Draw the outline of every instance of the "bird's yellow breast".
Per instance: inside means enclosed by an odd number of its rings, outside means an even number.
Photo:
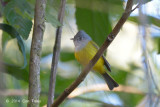
[[[89,62],[95,55],[97,53],[98,49],[94,46],[93,45],[92,41],[89,41],[86,46],[85,46],[80,50],[75,52],[75,57],[79,63],[83,65],[84,66],[86,66]],[[100,73],[104,73],[105,71],[104,65],[104,61],[102,57],[101,57],[94,66],[93,69],[95,71],[99,72]]]

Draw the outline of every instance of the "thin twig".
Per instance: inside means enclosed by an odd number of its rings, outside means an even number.
[[[125,11],[116,25],[112,31],[108,36],[104,43],[101,47],[96,54],[89,63],[83,70],[77,79],[66,89],[64,91],[55,101],[52,105],[52,107],[56,107],[63,102],[66,97],[81,83],[89,72],[90,70],[102,55],[103,53],[111,43],[114,39],[127,19],[129,16],[131,12],[130,13],[131,8],[132,10],[133,0],[128,0],[127,5]]]
[[[77,97],[77,96],[87,93],[101,91],[110,91],[109,88],[107,88],[106,84],[93,84],[95,85],[91,85],[84,87],[77,88],[73,91],[72,92],[68,97],[69,98]],[[119,85],[119,88],[116,88],[112,91],[115,92],[123,92],[127,93],[138,94],[143,95],[147,93],[144,93],[136,88],[131,86],[127,86]]]
[[[150,66],[149,59],[148,61],[149,70],[151,77],[151,78],[155,87],[158,92],[159,94],[160,92],[159,88],[153,76],[152,70]]]
[[[142,50],[142,62],[145,75],[145,79],[146,78],[148,79],[146,80],[148,89],[147,92],[148,90],[148,100],[149,100],[146,104],[147,106],[147,103],[149,107],[151,107],[153,103],[153,92],[151,78],[149,71],[149,66],[147,61],[148,61],[147,45],[146,38],[147,33],[146,28],[147,20],[145,15],[142,11],[142,7],[139,8],[139,13],[140,27],[139,25],[140,31],[140,35],[141,33],[140,37]],[[140,1],[141,3],[143,2],[141,1]]]
[[[33,34],[31,47],[30,56],[29,73],[29,93],[28,98],[29,102],[28,103],[28,107],[39,107],[39,103],[38,100],[39,102],[40,90],[41,90],[40,87],[40,62],[41,50],[43,38],[43,36],[45,28],[45,15],[46,1],[44,0],[36,0],[35,9],[34,23]]]
[[[131,10],[132,13],[133,11],[141,6],[141,3],[139,3],[136,7]]]
[[[0,96],[23,96],[28,94],[28,90],[16,89],[6,89],[4,90],[0,90]]]
[[[52,105],[54,98],[55,87],[56,79],[57,67],[60,53],[61,39],[62,30],[62,26],[61,26],[57,28],[56,33],[56,37],[55,44],[53,50],[53,55],[51,69],[50,80],[49,91],[48,96],[48,100],[47,107],[50,107]],[[63,20],[65,12],[65,8],[66,0],[61,0],[61,5],[58,17],[58,21],[59,20],[61,24],[63,24]]]
[[[28,90],[27,89],[24,90],[24,89],[0,89],[0,96],[8,97],[8,96],[27,96],[28,95]],[[41,91],[40,95],[42,95],[42,96],[44,95],[47,96],[48,94],[47,92],[44,91]],[[2,73],[0,72],[0,74]],[[3,81],[5,81],[3,80]],[[0,76],[1,76],[1,75]],[[2,75],[3,76],[3,75]],[[0,79],[1,79],[1,78]],[[3,79],[3,78],[2,78]],[[1,87],[0,87],[1,88]]]
[[[101,104],[101,107],[121,107],[123,106],[109,104],[102,101],[97,100],[95,99],[91,99],[79,97],[75,97],[74,99],[68,99],[71,100],[76,100],[86,102],[92,102]]]
[[[154,103],[153,107],[158,107],[160,103],[159,104],[160,100],[160,96],[159,95]]]

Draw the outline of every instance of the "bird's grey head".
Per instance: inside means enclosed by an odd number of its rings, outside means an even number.
[[[91,37],[86,33],[82,30],[81,30],[74,36],[75,37],[70,39],[73,40],[75,46],[86,45],[91,39]]]

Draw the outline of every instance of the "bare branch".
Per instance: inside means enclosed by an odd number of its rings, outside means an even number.
[[[102,104],[98,106],[102,107],[122,107],[118,105],[114,105],[106,103],[105,102],[93,99],[84,98],[78,97],[77,97],[72,100],[76,100],[86,102],[92,102]]]
[[[52,105],[54,98],[55,87],[56,79],[57,67],[60,53],[61,39],[62,30],[62,26],[61,26],[57,28],[56,35],[55,46],[54,44],[53,55],[51,68],[50,81],[49,87],[48,100],[47,107],[50,107]],[[58,17],[58,21],[59,20],[61,24],[63,24],[63,20],[65,12],[65,6],[66,0],[61,0],[61,5]]]
[[[146,106],[150,106],[150,107],[152,106],[154,101],[153,100],[153,96],[154,98],[153,93],[152,82],[150,72],[148,60],[148,55],[147,44],[146,40],[147,32],[146,26],[147,22],[146,16],[143,11],[145,11],[145,8],[141,9],[143,8],[141,6],[139,9],[139,17],[140,23],[139,27],[140,33],[141,46],[142,50],[142,60],[144,75],[145,73],[145,78],[147,78],[145,82],[147,83],[148,91],[147,89],[148,93],[148,97],[147,101],[148,100],[146,104],[144,105]],[[139,2],[142,3],[142,1]]]
[[[149,61],[148,59],[149,72],[151,76],[151,80],[152,80],[156,90],[158,91],[159,94],[160,92],[159,88],[155,80],[152,72],[153,72],[150,65]]]
[[[133,11],[141,6],[140,2],[136,7],[131,10],[132,13]]]
[[[39,107],[39,102],[34,102],[36,101],[34,100],[39,101],[40,91],[41,90],[40,87],[40,62],[41,50],[43,38],[43,36],[45,28],[45,15],[46,1],[44,0],[36,0],[35,9],[34,23],[33,34],[31,47],[30,56],[29,73],[29,93],[28,98],[29,102],[28,103],[28,107]]]
[[[69,98],[71,98],[76,97],[85,93],[87,93],[99,91],[110,91],[109,88],[107,88],[106,84],[94,84],[96,85],[92,85],[84,87],[77,88],[73,91],[72,92],[68,97]],[[117,92],[123,92],[137,94],[145,94],[145,93],[141,91],[134,87],[130,86],[126,86],[120,85],[119,88],[116,88],[112,91]]]
[[[6,89],[4,90],[0,90],[0,96],[23,96],[28,94],[28,90],[16,89]]]
[[[84,69],[76,80],[66,89],[64,91],[55,101],[52,105],[52,107],[56,107],[63,102],[66,97],[81,83],[89,72],[90,70],[102,55],[105,50],[109,46],[116,36],[120,30],[120,29],[123,25],[129,16],[130,15],[133,3],[133,0],[128,0],[127,5],[125,11],[116,25],[112,31],[108,36],[104,43],[101,47],[96,54],[89,63]]]

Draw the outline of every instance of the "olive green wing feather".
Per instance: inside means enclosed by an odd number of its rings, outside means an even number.
[[[109,71],[111,72],[111,68],[110,65],[104,56],[105,55],[102,55],[103,61],[104,59],[104,64]],[[99,48],[97,44],[95,42],[91,41],[92,45],[98,50]]]

